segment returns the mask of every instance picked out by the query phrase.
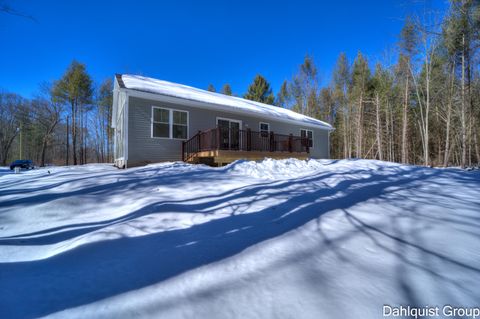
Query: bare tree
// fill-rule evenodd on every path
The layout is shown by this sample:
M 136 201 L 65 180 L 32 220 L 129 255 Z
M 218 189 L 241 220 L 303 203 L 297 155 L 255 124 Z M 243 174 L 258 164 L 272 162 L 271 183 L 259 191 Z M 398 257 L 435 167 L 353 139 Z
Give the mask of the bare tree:
M 52 93 L 52 89 L 50 85 L 44 84 L 42 88 L 43 96 L 38 97 L 32 101 L 32 112 L 37 124 L 41 127 L 42 135 L 41 159 L 40 166 L 45 166 L 45 162 L 46 150 L 52 136 L 52 134 L 60 121 L 63 109 L 62 105 L 56 97 Z
M 0 1 L 0 12 L 3 12 L 7 14 L 11 15 L 28 19 L 35 22 L 39 22 L 32 16 L 17 10 L 12 7 L 5 2 L 7 1 Z
M 13 142 L 19 133 L 20 129 L 19 113 L 23 108 L 24 100 L 18 95 L 11 93 L 0 93 L 0 161 L 3 166 L 6 165 L 11 147 Z

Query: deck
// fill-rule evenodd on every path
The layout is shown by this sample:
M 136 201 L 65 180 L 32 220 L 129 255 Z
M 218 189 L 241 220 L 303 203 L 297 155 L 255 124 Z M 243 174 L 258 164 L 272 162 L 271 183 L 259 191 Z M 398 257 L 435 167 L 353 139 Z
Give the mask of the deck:
M 217 127 L 206 131 L 200 131 L 190 139 L 182 143 L 182 160 L 189 163 L 201 163 L 214 166 L 221 166 L 232 162 L 239 159 L 256 160 L 260 160 L 266 157 L 277 159 L 293 158 L 304 159 L 308 158 L 309 154 L 309 138 L 290 135 L 275 134 L 274 132 L 257 132 L 249 130 L 242 130 Z

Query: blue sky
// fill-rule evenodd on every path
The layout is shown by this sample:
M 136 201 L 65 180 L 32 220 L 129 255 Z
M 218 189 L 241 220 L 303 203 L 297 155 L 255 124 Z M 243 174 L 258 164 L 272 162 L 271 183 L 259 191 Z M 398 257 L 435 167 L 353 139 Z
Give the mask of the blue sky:
M 2 0 L 19 11 L 34 16 L 37 22 L 0 13 L 0 88 L 30 97 L 37 91 L 40 83 L 60 78 L 73 58 L 84 63 L 95 81 L 99 82 L 118 73 L 134 73 L 204 88 L 211 82 L 219 90 L 224 83 L 231 83 L 234 93 L 242 94 L 257 73 L 264 75 L 271 83 L 276 93 L 284 79 L 289 79 L 296 71 L 306 53 L 312 55 L 320 71 L 322 84 L 327 84 L 338 54 L 344 51 L 351 61 L 359 51 L 367 55 L 371 63 L 380 60 L 393 63 L 393 51 L 406 14 L 422 11 L 425 6 L 436 9 L 447 8 L 444 0 L 428 0 L 424 3 L 402 0 L 352 1 L 204 1 L 92 1 Z

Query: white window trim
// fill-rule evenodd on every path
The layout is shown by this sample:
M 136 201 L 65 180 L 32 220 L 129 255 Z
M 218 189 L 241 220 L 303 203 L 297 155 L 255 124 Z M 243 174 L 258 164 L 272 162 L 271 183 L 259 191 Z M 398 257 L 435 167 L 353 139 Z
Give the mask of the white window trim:
M 184 141 L 188 140 L 189 136 L 189 111 L 185 110 L 168 108 L 166 107 L 152 106 L 151 115 L 151 138 L 156 139 L 163 139 L 180 140 Z M 161 109 L 169 111 L 169 137 L 157 137 L 153 136 L 153 124 L 159 122 L 154 122 L 154 109 Z M 174 111 L 183 112 L 187 113 L 187 135 L 185 139 L 181 138 L 173 138 L 173 113 Z
M 311 137 L 312 143 L 312 147 L 311 145 L 310 149 L 314 148 L 315 145 L 314 140 L 314 134 L 313 130 L 304 128 L 301 128 L 300 131 L 300 136 L 302 135 L 301 133 L 302 131 L 306 131 L 306 136 L 308 139 L 308 132 L 311 132 L 312 134 L 312 139 Z
M 261 125 L 264 124 L 268 125 L 268 132 L 269 134 L 271 130 L 270 129 L 270 123 L 264 122 L 259 122 L 259 132 L 262 132 Z

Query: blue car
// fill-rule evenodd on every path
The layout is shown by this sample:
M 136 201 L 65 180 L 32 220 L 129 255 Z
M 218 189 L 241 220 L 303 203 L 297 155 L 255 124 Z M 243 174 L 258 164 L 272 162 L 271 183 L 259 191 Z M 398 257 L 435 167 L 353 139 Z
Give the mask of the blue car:
M 28 169 L 33 169 L 34 167 L 33 161 L 29 160 L 16 160 L 10 164 L 10 170 L 14 170 L 15 167 L 18 167 Z

